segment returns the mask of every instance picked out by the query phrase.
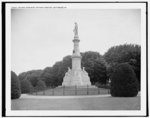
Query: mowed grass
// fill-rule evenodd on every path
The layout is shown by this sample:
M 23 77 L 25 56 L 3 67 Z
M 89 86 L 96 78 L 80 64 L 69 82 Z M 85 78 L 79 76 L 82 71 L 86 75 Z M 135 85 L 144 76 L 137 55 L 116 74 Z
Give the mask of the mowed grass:
M 76 96 L 69 97 L 67 96 L 61 96 L 57 98 L 55 97 L 57 96 L 38 96 L 26 95 L 26 97 L 21 97 L 20 99 L 12 100 L 11 103 L 11 109 L 14 110 L 140 110 L 140 96 L 134 97 L 113 97 L 109 96 L 105 97 L 101 97 L 101 95 L 85 96 L 80 96 L 82 97 Z
M 93 95 L 102 94 L 100 95 L 105 94 L 109 94 L 110 90 L 108 89 L 94 87 L 92 88 L 82 87 L 78 88 L 74 87 L 56 87 L 58 88 L 50 89 L 38 92 L 34 92 L 31 94 L 35 95 L 39 95 L 54 96 L 63 96 L 78 95 Z

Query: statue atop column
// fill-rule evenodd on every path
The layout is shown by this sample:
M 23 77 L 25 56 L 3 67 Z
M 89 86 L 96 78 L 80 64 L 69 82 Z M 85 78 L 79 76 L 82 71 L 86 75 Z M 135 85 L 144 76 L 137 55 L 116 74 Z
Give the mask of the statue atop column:
M 75 21 L 75 27 L 73 31 L 74 31 L 74 35 L 77 36 L 78 36 L 78 25 Z

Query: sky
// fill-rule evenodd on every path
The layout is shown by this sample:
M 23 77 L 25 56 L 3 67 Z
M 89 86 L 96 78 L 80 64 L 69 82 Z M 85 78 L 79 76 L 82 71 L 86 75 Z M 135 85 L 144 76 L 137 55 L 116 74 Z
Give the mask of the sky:
M 77 22 L 78 24 L 78 31 L 80 42 L 79 44 L 80 52 L 93 51 L 99 52 L 102 56 L 110 47 L 122 44 L 140 44 L 140 27 L 141 23 L 140 18 L 140 9 L 48 9 L 44 8 L 40 9 L 34 9 L 12 9 L 11 12 L 11 68 L 15 73 L 19 74 L 19 73 L 31 70 L 41 69 L 52 66 L 58 61 L 61 61 L 63 57 L 72 54 L 73 46 L 73 42 L 72 42 L 74 35 L 73 28 L 74 30 L 74 23 Z

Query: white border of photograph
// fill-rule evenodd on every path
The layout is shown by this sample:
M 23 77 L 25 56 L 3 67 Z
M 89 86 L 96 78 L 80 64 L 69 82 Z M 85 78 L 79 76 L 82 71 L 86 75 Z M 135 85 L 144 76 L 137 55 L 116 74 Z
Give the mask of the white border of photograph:
M 56 3 L 20 3 L 8 3 L 10 4 L 6 4 L 6 50 L 6 116 L 118 116 L 139 116 L 146 115 L 146 4 L 144 3 L 108 3 L 110 4 L 104 3 Z M 43 110 L 33 110 L 11 110 L 11 77 L 10 73 L 11 69 L 11 8 L 14 7 L 19 8 L 23 7 L 28 9 L 30 7 L 36 7 L 34 8 L 43 7 L 66 7 L 66 9 L 141 9 L 141 110 L 93 110 L 67 110 L 53 110 L 49 111 Z

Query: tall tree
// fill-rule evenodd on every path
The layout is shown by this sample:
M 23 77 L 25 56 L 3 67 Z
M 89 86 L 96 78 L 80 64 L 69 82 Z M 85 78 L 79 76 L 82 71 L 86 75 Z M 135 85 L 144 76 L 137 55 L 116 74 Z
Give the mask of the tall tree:
M 107 82 L 107 75 L 106 66 L 104 62 L 103 63 L 103 59 L 102 62 L 99 58 L 98 60 L 95 60 L 94 65 L 94 80 L 93 81 L 103 84 L 106 84 Z
M 11 99 L 16 99 L 20 97 L 21 95 L 20 82 L 16 74 L 14 73 L 16 72 L 11 71 Z
M 60 62 L 57 62 L 53 65 L 52 70 L 54 81 L 54 86 L 56 86 L 61 85 L 63 80 L 62 73 L 61 68 L 62 70 L 62 61 L 58 61 Z

